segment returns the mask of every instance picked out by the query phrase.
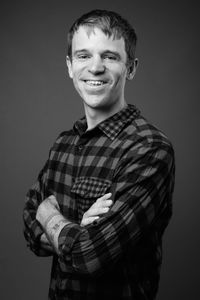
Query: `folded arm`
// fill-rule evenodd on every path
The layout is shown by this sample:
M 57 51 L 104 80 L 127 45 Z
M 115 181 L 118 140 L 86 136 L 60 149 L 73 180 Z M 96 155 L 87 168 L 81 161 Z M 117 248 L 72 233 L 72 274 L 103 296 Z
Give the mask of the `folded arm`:
M 61 230 L 65 225 L 69 223 L 60 211 L 59 205 L 55 197 L 51 194 L 49 197 L 45 198 L 47 195 L 45 191 L 46 169 L 46 165 L 39 175 L 38 180 L 29 192 L 27 196 L 27 201 L 24 210 L 23 216 L 25 225 L 24 232 L 25 238 L 27 239 L 28 245 L 35 254 L 39 256 L 48 256 L 54 253 L 58 253 L 58 237 Z M 91 207 L 84 213 L 80 226 L 85 226 L 90 224 L 96 220 L 102 215 L 108 212 L 109 209 L 112 204 L 111 195 L 110 193 L 97 199 Z
M 99 218 L 96 222 L 85 227 L 79 225 L 71 222 L 64 224 L 58 234 L 54 236 L 54 240 L 53 244 L 55 245 L 62 264 L 63 271 L 74 273 L 95 275 L 112 265 L 120 257 L 127 246 L 134 247 L 144 234 L 148 230 L 157 224 L 157 229 L 161 235 L 171 216 L 171 198 L 173 189 L 174 177 L 174 158 L 172 149 L 168 144 L 161 147 L 150 147 L 138 149 L 137 155 L 130 154 L 120 162 L 115 174 L 112 187 L 114 204 L 110 209 L 108 213 Z

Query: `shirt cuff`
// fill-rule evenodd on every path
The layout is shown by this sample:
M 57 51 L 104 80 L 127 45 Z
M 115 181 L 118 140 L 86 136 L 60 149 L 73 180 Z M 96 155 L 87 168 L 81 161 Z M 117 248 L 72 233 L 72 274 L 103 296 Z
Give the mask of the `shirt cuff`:
M 40 238 L 41 236 L 44 231 L 40 224 L 36 221 L 34 221 L 31 226 L 30 229 L 31 230 L 26 230 L 26 227 L 24 230 L 24 234 L 26 238 L 27 242 L 27 245 L 35 254 L 40 255 L 38 254 L 40 251 Z
M 64 256 L 69 255 L 72 250 L 74 243 L 83 230 L 83 228 L 79 225 L 75 223 L 70 223 L 66 224 L 65 225 L 60 232 L 58 239 L 58 246 L 60 254 L 61 254 Z

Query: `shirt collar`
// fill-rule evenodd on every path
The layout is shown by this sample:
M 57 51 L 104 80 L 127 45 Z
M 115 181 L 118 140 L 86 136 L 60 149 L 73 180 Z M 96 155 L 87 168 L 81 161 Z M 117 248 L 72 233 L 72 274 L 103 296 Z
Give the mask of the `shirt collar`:
M 140 112 L 134 105 L 130 104 L 128 104 L 128 105 L 117 113 L 113 115 L 107 119 L 97 125 L 95 128 L 98 128 L 112 140 L 114 140 L 124 127 L 134 119 L 140 114 Z M 87 127 L 86 117 L 83 117 L 74 124 L 74 129 L 78 131 L 79 135 L 81 135 L 86 131 Z

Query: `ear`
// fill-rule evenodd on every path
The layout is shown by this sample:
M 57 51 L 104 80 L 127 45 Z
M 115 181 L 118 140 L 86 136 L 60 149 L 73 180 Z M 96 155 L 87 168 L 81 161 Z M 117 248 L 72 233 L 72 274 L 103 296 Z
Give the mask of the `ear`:
M 69 77 L 72 78 L 73 78 L 72 65 L 72 63 L 69 57 L 70 56 L 66 56 L 66 62 L 68 70 Z
M 138 65 L 138 60 L 136 57 L 133 62 L 130 64 L 129 65 L 127 68 L 127 74 L 126 76 L 128 80 L 132 80 L 134 77 L 135 76 Z

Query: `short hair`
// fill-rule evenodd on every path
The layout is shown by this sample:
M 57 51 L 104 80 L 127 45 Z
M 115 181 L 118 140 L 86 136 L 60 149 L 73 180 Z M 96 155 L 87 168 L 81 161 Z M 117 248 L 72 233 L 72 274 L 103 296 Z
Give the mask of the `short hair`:
M 122 18 L 118 13 L 111 11 L 105 10 L 101 10 L 93 10 L 83 15 L 75 21 L 69 31 L 68 36 L 68 47 L 67 54 L 72 61 L 72 40 L 74 35 L 78 30 L 80 26 L 85 26 L 93 29 L 96 27 L 100 29 L 105 34 L 110 37 L 113 36 L 114 39 L 118 39 L 123 38 L 125 43 L 125 48 L 127 56 L 127 65 L 133 62 L 135 58 L 135 52 L 137 40 L 137 36 L 135 30 L 129 23 L 126 19 Z

